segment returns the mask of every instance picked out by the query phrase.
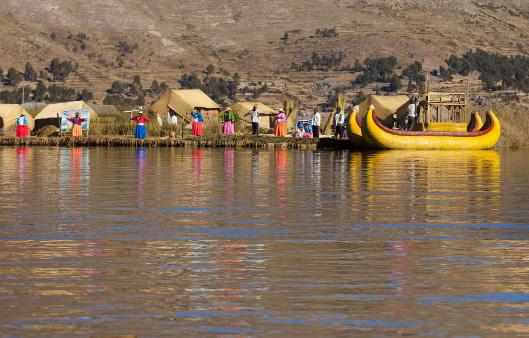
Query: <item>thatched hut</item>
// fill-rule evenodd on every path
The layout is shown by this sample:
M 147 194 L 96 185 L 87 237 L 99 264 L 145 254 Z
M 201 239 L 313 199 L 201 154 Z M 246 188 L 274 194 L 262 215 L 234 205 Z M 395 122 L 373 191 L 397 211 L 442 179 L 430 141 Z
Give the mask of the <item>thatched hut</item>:
M 251 116 L 243 116 L 248 112 L 253 109 L 254 105 L 257 105 L 257 108 L 261 113 L 270 114 L 274 113 L 274 109 L 271 108 L 260 102 L 238 102 L 231 105 L 230 108 L 233 112 L 237 114 L 243 123 L 244 126 L 251 125 Z M 260 116 L 259 127 L 261 128 L 268 129 L 273 126 L 273 116 Z
M 45 107 L 35 118 L 35 125 L 36 131 L 47 125 L 53 125 L 59 128 L 60 124 L 61 113 L 74 110 L 88 109 L 90 115 L 90 119 L 97 118 L 97 114 L 92 107 L 83 101 L 74 101 L 70 102 L 51 104 Z
M 35 126 L 35 122 L 33 118 L 21 105 L 15 104 L 0 104 L 0 126 L 2 126 L 2 132 L 0 135 L 3 134 L 3 136 L 15 136 L 16 132 L 16 121 L 19 116 L 23 114 L 27 117 L 29 124 L 29 129 L 33 130 Z
M 125 113 L 117 109 L 115 105 L 107 105 L 99 104 L 101 105 L 93 104 L 91 105 L 90 105 L 94 110 L 97 113 L 98 117 L 104 117 L 111 116 L 109 117 L 129 116 Z
M 179 120 L 183 120 L 187 123 L 192 122 L 191 114 L 194 110 L 199 108 L 202 110 L 204 121 L 207 124 L 213 122 L 218 122 L 219 113 L 221 107 L 216 103 L 200 89 L 189 89 L 185 90 L 171 90 L 162 95 L 158 100 L 151 105 L 150 111 L 157 113 L 163 118 L 169 113 L 177 115 Z
M 359 104 L 360 108 L 360 117 L 362 118 L 365 113 L 370 106 L 374 104 L 377 117 L 386 122 L 389 126 L 393 120 L 393 114 L 397 112 L 398 119 L 399 121 L 405 118 L 407 113 L 407 107 L 409 103 L 410 99 L 408 96 L 404 95 L 384 96 L 376 95 L 369 95 L 366 99 Z

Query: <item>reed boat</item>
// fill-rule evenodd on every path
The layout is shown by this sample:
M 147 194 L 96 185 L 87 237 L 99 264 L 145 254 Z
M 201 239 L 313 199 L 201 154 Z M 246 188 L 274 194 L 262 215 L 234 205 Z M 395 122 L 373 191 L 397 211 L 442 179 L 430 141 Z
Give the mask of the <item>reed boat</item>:
M 468 132 L 475 132 L 480 130 L 484 124 L 478 112 L 473 112 L 471 115 L 470 122 L 461 127 L 462 123 L 430 123 L 428 127 L 428 131 L 433 132 L 464 132 L 465 129 Z M 355 111 L 352 111 L 348 121 L 348 134 L 350 142 L 357 148 L 376 148 L 367 136 L 362 136 L 362 123 L 361 114 Z
M 351 143 L 356 147 L 360 148 L 364 148 L 369 146 L 369 144 L 365 138 L 363 138 L 362 134 L 360 114 L 356 111 L 353 111 L 349 117 L 348 122 L 348 137 Z
M 500 123 L 494 113 L 488 112 L 486 116 L 486 120 L 482 127 L 478 129 L 480 119 L 477 114 L 473 114 L 474 117 L 469 124 L 466 132 L 440 131 L 412 131 L 396 130 L 386 127 L 376 115 L 375 109 L 369 108 L 362 122 L 361 128 L 362 138 L 370 143 L 377 149 L 404 149 L 427 150 L 443 149 L 452 150 L 480 150 L 491 149 L 495 147 L 500 137 Z

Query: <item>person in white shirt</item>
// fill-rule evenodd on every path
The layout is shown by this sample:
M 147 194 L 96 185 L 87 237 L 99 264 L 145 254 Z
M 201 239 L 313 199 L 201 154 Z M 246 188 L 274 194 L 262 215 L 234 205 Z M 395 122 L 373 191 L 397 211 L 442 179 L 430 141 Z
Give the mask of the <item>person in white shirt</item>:
M 177 125 L 178 123 L 178 118 L 176 113 L 174 112 L 168 111 L 167 116 L 167 123 L 170 125 Z
M 312 117 L 312 124 L 313 138 L 319 138 L 320 133 L 321 117 L 321 116 L 317 109 L 314 109 Z
M 412 100 L 408 106 L 407 110 L 406 125 L 406 129 L 407 131 L 412 130 L 414 128 L 417 115 L 416 112 L 417 108 L 416 101 L 417 100 L 413 99 Z
M 256 105 L 254 105 L 253 109 L 245 114 L 244 116 L 246 116 L 250 115 L 252 118 L 252 135 L 259 136 L 259 118 L 261 114 Z
M 340 139 L 344 138 L 345 119 L 345 115 L 341 109 L 340 107 L 336 107 L 336 112 L 334 116 L 335 137 L 335 139 Z

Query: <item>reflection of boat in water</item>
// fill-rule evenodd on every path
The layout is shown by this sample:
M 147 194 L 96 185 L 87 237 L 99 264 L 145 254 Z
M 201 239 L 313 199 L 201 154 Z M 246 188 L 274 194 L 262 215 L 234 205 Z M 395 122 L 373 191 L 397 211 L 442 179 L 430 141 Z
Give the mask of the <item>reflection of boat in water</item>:
M 364 220 L 386 223 L 406 222 L 411 219 L 421 222 L 479 222 L 496 217 L 494 213 L 501 208 L 501 166 L 500 155 L 494 150 L 423 151 L 406 150 L 396 151 L 385 151 L 354 153 L 349 154 L 349 185 L 353 191 L 365 191 L 354 199 L 351 208 L 357 216 Z
M 500 137 L 500 124 L 495 115 L 491 112 L 487 113 L 487 118 L 485 123 L 480 130 L 465 132 L 437 131 L 414 131 L 394 130 L 383 125 L 372 109 L 369 109 L 362 125 L 362 134 L 369 138 L 375 147 L 381 149 L 416 149 L 420 150 L 437 149 L 464 149 L 473 150 L 490 149 L 494 148 Z

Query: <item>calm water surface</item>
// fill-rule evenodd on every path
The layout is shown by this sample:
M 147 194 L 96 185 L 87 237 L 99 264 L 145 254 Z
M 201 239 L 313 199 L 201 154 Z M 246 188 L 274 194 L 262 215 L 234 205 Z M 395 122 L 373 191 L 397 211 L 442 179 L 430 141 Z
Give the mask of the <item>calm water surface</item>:
M 416 335 L 429 336 L 528 336 L 529 328 L 529 152 L 379 152 L 375 153 L 229 150 L 0 148 L 0 336 L 76 337 L 130 335 L 141 337 L 328 337 Z

